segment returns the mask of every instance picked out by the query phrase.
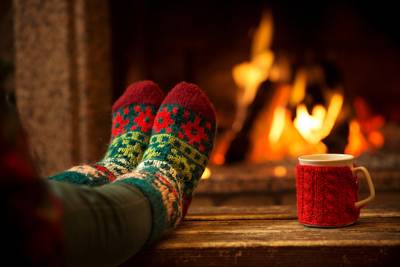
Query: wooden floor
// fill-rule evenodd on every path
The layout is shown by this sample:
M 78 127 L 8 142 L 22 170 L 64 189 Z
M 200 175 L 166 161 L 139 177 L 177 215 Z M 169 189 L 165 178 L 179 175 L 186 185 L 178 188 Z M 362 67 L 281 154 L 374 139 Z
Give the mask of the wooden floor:
M 400 266 L 400 209 L 396 207 L 388 208 L 367 208 L 362 211 L 360 220 L 354 225 L 342 228 L 332 229 L 306 228 L 298 223 L 294 206 L 266 206 L 262 207 L 199 207 L 192 209 L 182 224 L 174 231 L 165 237 L 153 247 L 145 250 L 127 262 L 124 266 L 216 266 L 220 267 L 225 266 L 325 266 Z

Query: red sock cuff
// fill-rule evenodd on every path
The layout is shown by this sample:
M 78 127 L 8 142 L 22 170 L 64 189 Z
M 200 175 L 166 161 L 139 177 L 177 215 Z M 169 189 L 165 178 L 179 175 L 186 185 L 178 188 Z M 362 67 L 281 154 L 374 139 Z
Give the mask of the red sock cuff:
M 181 82 L 174 87 L 166 97 L 163 102 L 163 104 L 177 104 L 187 109 L 195 112 L 199 114 L 207 119 L 211 122 L 214 123 L 216 120 L 215 110 L 212 104 L 206 95 L 201 88 L 194 84 L 185 82 Z
M 151 104 L 159 106 L 162 101 L 164 97 L 164 94 L 157 84 L 148 80 L 136 82 L 128 86 L 124 93 L 114 104 L 112 108 L 112 112 L 124 106 L 134 103 L 147 104 Z

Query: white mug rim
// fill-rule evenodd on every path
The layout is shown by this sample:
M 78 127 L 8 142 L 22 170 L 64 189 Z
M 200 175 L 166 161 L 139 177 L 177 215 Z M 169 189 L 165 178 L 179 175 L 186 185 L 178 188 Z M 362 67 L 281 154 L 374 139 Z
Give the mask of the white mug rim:
M 329 153 L 322 153 L 320 154 L 313 154 L 303 155 L 298 157 L 299 163 L 302 165 L 322 165 L 330 163 L 330 164 L 347 165 L 352 163 L 354 159 L 354 156 L 349 154 Z

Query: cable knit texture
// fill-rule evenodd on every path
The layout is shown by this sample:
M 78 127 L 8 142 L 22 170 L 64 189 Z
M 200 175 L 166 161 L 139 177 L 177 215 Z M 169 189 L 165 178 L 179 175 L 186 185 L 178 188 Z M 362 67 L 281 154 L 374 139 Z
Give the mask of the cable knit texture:
M 72 183 L 94 186 L 102 185 L 115 180 L 117 176 L 122 175 L 131 171 L 136 167 L 148 145 L 151 130 L 156 112 L 164 96 L 158 85 L 150 81 L 141 81 L 130 85 L 119 99 L 114 104 L 112 110 L 112 122 L 111 141 L 105 157 L 101 161 L 94 164 L 76 166 L 66 171 L 51 177 L 50 179 Z
M 303 224 L 316 226 L 329 227 L 335 227 L 347 225 L 356 221 L 359 217 L 360 209 L 355 207 L 358 197 L 358 180 L 349 167 L 334 167 L 297 165 L 296 181 L 297 193 L 297 209 L 299 222 Z
M 164 233 L 175 227 L 185 215 L 190 203 L 193 192 L 207 164 L 214 142 L 216 127 L 215 112 L 209 100 L 199 87 L 193 84 L 182 82 L 176 86 L 167 96 L 161 105 L 156 115 L 153 126 L 149 146 L 145 152 L 142 160 L 134 172 L 117 177 L 116 183 L 126 183 L 137 187 L 144 193 L 151 203 L 153 224 L 149 243 L 157 239 Z

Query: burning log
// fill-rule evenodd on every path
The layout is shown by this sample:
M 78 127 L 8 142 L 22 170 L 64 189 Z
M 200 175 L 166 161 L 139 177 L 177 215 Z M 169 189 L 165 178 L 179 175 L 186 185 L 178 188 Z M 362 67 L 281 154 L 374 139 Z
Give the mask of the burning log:
M 256 120 L 265 105 L 269 105 L 277 89 L 273 82 L 269 81 L 264 81 L 259 87 L 256 94 L 254 100 L 248 109 L 247 115 L 241 130 L 232 141 L 227 151 L 226 158 L 225 162 L 229 164 L 245 160 L 248 153 L 251 145 L 250 134 L 255 125 Z
M 254 35 L 250 60 L 234 66 L 232 73 L 234 80 L 238 87 L 237 104 L 237 110 L 232 128 L 218 140 L 211 162 L 215 164 L 232 163 L 243 161 L 258 163 L 274 160 L 282 160 L 286 158 L 294 158 L 302 154 L 323 153 L 332 152 L 341 153 L 345 152 L 358 155 L 370 148 L 377 148 L 383 145 L 384 138 L 380 131 L 384 120 L 378 116 L 373 117 L 365 106 L 357 102 L 355 106 L 357 119 L 351 121 L 352 107 L 345 105 L 345 97 L 340 72 L 334 63 L 327 61 L 321 61 L 305 65 L 297 70 L 294 80 L 290 81 L 292 75 L 274 75 L 278 73 L 291 73 L 290 64 L 280 64 L 279 60 L 271 50 L 270 45 L 272 37 L 272 16 L 264 14 L 259 26 Z

